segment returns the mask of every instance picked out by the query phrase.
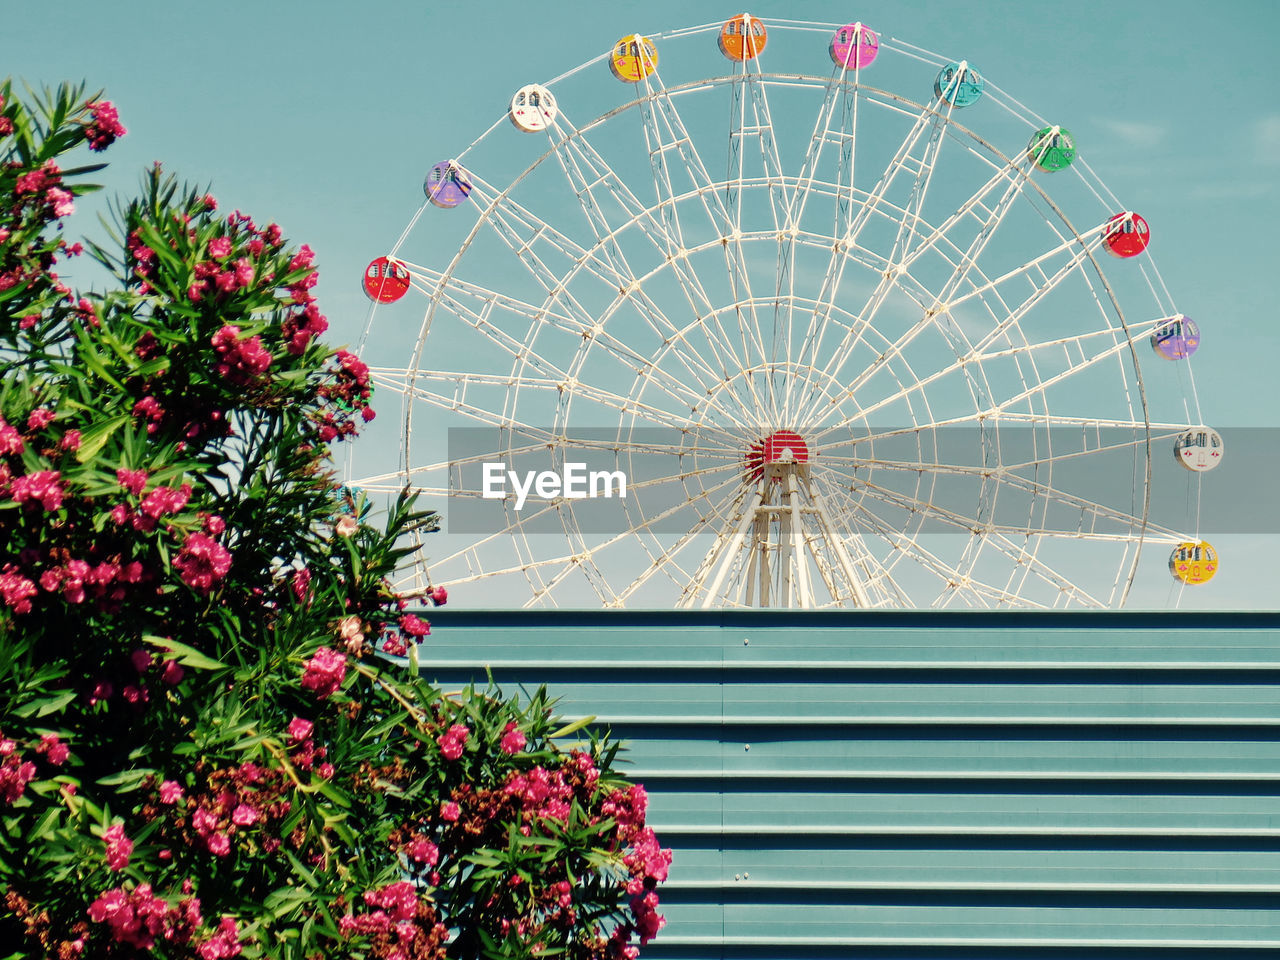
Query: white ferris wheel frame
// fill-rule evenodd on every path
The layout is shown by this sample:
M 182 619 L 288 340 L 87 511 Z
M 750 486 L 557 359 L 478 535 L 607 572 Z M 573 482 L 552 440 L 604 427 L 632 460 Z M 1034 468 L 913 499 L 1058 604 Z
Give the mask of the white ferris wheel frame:
M 1190 424 L 1152 421 L 1136 345 L 1175 312 L 1154 264 L 1138 264 L 1158 306 L 1154 316 L 1129 321 L 1099 261 L 1108 223 L 1077 229 L 1036 179 L 1028 151 L 1007 155 L 954 118 L 957 108 L 941 96 L 922 104 L 863 82 L 864 68 L 837 66 L 830 77 L 763 71 L 762 56 L 736 63 L 732 73 L 666 87 L 656 69 L 635 84 L 635 96 L 578 128 L 561 109 L 546 128 L 550 147 L 502 189 L 487 182 L 466 155 L 496 132 L 497 122 L 455 160 L 470 182 L 477 221 L 443 271 L 414 263 L 400 253 L 426 202 L 389 253 L 428 304 L 407 368 L 373 367 L 374 384 L 404 397 L 402 460 L 397 470 L 353 482 L 372 492 L 414 487 L 428 498 L 479 496 L 478 491 L 434 482 L 462 464 L 434 458 L 415 463 L 415 410 L 420 405 L 463 422 L 514 433 L 502 457 L 568 442 L 610 450 L 610 443 L 568 436 L 573 404 L 614 412 L 629 453 L 674 457 L 675 473 L 645 482 L 681 486 L 685 498 L 656 513 L 628 506 L 628 526 L 595 538 L 581 529 L 569 498 L 538 505 L 445 557 L 406 572 L 406 591 L 520 576 L 529 584 L 523 604 L 557 604 L 568 580 L 584 580 L 605 606 L 625 606 L 664 577 L 683 606 L 910 606 L 921 599 L 894 574 L 906 559 L 942 585 L 933 606 L 1122 606 L 1132 587 L 1143 543 L 1194 540 L 1187 532 L 1156 525 L 1148 515 L 1153 443 L 1171 439 Z M 1055 489 L 1050 478 L 1054 464 L 1129 446 L 1134 457 L 1133 500 L 1128 511 Z M 512 363 L 510 373 L 429 370 L 427 340 L 438 314 L 469 327 Z M 1091 368 L 1115 362 L 1127 406 L 1114 417 L 1065 416 L 1048 412 L 1048 391 Z M 729 165 L 724 179 L 713 177 L 680 113 L 681 99 L 724 87 L 730 92 Z M 787 173 L 775 142 L 768 94 L 783 87 L 822 92 L 822 100 L 798 174 Z M 979 266 L 983 254 L 1017 204 L 1031 196 L 1057 242 L 994 276 Z M 987 165 L 990 176 L 938 223 L 923 215 L 942 147 L 950 137 Z M 1049 339 L 1028 338 L 1023 322 L 1057 288 L 1084 276 L 1102 324 Z M 593 135 L 632 110 L 639 113 L 654 197 L 643 201 L 592 142 Z M 460 269 L 480 236 L 496 236 L 543 294 L 539 303 L 461 278 Z M 859 112 L 873 107 L 910 119 L 910 128 L 870 189 L 855 182 Z M 590 227 L 583 242 L 520 202 L 521 185 L 554 162 Z M 1038 555 L 1043 544 L 1061 539 L 1097 542 L 1121 553 L 1114 577 L 1097 591 Z M 823 445 L 903 402 L 927 414 L 909 426 L 858 435 L 862 449 L 916 433 L 915 459 L 842 454 Z M 766 463 L 753 481 L 741 468 L 744 439 L 801 424 L 815 461 Z M 1097 443 L 1054 453 L 1051 441 L 1030 460 L 1005 462 L 995 426 L 1077 430 Z M 983 462 L 964 464 L 929 458 L 921 431 L 975 426 L 982 436 Z M 865 505 L 868 500 L 965 534 L 959 557 L 942 557 L 920 530 L 889 524 Z M 959 371 L 971 382 L 975 408 L 965 416 L 934 416 L 929 391 Z M 917 374 L 906 354 L 927 333 L 955 344 L 952 364 Z M 940 505 L 933 493 L 944 476 L 979 482 L 979 500 L 969 513 Z M 875 324 L 892 295 L 917 303 L 920 317 L 891 336 Z M 637 371 L 621 388 L 591 379 L 586 365 L 593 350 Z M 993 519 L 1001 488 L 1032 497 L 1032 515 L 1014 525 Z M 851 266 L 879 279 L 858 311 L 837 302 Z M 753 292 L 752 243 L 776 244 L 776 268 L 769 289 Z M 972 339 L 952 317 L 960 307 L 996 304 L 990 327 Z M 639 351 L 610 321 L 625 314 L 662 345 L 657 356 Z M 797 285 L 798 252 L 831 251 L 820 282 Z M 521 398 L 555 397 L 556 415 L 551 425 L 520 420 Z M 581 341 L 569 364 L 536 349 L 543 331 Z M 1034 130 L 1048 125 L 987 80 L 986 95 Z M 624 542 L 642 546 L 647 562 L 621 572 L 608 569 L 607 554 Z M 916 280 L 912 268 L 925 257 L 940 258 L 952 271 L 940 288 Z M 744 228 L 742 194 L 766 195 L 772 222 Z M 887 372 L 899 388 L 853 408 L 840 404 Z M 862 233 L 885 219 L 897 229 L 889 252 L 860 245 Z M 985 370 L 1012 362 L 1021 382 L 996 399 Z M 690 445 L 635 438 L 636 422 L 696 436 Z M 707 290 L 705 261 L 720 249 L 730 297 Z M 670 278 L 688 303 L 682 318 L 649 290 Z M 578 299 L 587 281 L 618 291 L 603 312 Z M 884 37 L 880 48 L 936 65 L 945 58 Z M 1008 565 L 1004 582 L 974 573 L 982 551 Z M 1065 531 L 1043 519 L 1051 506 L 1080 512 L 1078 528 Z M 560 550 L 529 530 L 552 515 L 563 527 Z M 1054 374 L 1041 375 L 1036 358 L 1050 348 L 1074 359 Z M 814 231 L 805 209 L 824 202 L 833 208 L 830 230 Z M 875 472 L 917 476 L 914 490 L 877 482 Z M 696 238 L 688 227 L 698 209 L 717 229 Z M 651 36 L 658 40 L 711 33 L 718 23 Z M 686 529 L 660 538 L 654 532 L 684 510 Z M 828 32 L 838 26 L 769 22 L 770 28 Z M 633 269 L 637 238 L 649 244 L 647 269 Z M 1100 184 L 1085 181 L 1101 204 L 1122 209 Z M 760 171 L 748 169 L 746 143 L 760 146 Z M 551 86 L 603 61 L 603 54 L 547 84 Z M 835 181 L 818 172 L 835 152 Z M 905 201 L 890 196 L 900 179 L 909 184 Z M 965 246 L 954 239 L 960 225 L 971 227 Z M 1007 299 L 1016 283 L 1023 299 Z

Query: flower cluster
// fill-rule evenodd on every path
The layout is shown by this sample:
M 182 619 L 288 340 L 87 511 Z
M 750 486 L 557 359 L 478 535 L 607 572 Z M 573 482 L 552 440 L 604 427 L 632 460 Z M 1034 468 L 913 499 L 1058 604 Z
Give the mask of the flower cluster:
M 108 147 L 117 139 L 125 135 L 127 130 L 119 121 L 117 108 L 109 101 L 97 101 L 91 108 L 91 121 L 84 130 L 91 150 L 100 152 Z
M 115 942 L 143 950 L 152 950 L 158 939 L 183 944 L 190 942 L 193 930 L 201 924 L 200 904 L 197 898 L 185 898 L 179 906 L 173 907 L 163 898 L 155 895 L 150 884 L 143 883 L 130 891 L 122 886 L 107 890 L 88 907 L 88 916 L 93 922 L 107 925 Z
M 18 751 L 16 742 L 0 735 L 0 775 L 0 800 L 10 804 L 14 803 L 21 798 L 27 786 L 35 777 L 37 771 L 34 762 L 23 759 L 23 755 Z
M 160 836 L 168 843 L 187 847 L 220 858 L 228 857 L 237 842 L 249 849 L 273 853 L 282 846 L 280 827 L 293 809 L 293 801 L 289 798 L 287 778 L 279 769 L 247 760 L 237 766 L 208 769 L 202 764 L 197 765 L 197 784 L 188 792 L 175 780 L 164 780 L 157 787 L 152 780 L 153 801 L 143 808 L 144 820 L 161 820 Z M 293 845 L 300 848 L 302 839 L 298 836 Z
M 220 360 L 214 368 L 217 375 L 238 386 L 246 386 L 254 382 L 266 372 L 271 363 L 271 355 L 264 349 L 260 336 L 240 337 L 241 331 L 239 327 L 229 324 L 224 326 L 213 336 L 212 343 Z
M 453 724 L 448 730 L 437 738 L 437 742 L 444 757 L 448 760 L 457 760 L 461 757 L 470 734 L 469 728 L 464 724 Z
M 633 924 L 620 926 L 620 931 L 630 926 L 638 933 L 642 946 L 655 936 L 666 922 L 657 912 L 658 900 L 655 890 L 658 883 L 666 880 L 671 862 L 671 851 L 661 849 L 653 830 L 644 825 L 647 802 L 647 796 L 643 787 L 637 783 L 626 790 L 615 791 L 605 802 L 601 809 L 617 821 L 619 841 L 631 848 L 622 861 L 631 876 L 626 888 L 630 895 L 634 919 Z
M 118 823 L 108 827 L 103 836 L 106 851 L 104 859 L 109 870 L 116 871 L 123 870 L 129 863 L 133 850 L 133 842 L 125 834 L 123 825 Z
M 174 568 L 178 570 L 183 582 L 199 593 L 206 594 L 228 574 L 232 558 L 230 552 L 214 540 L 202 533 L 192 533 L 187 538 L 180 553 L 173 561 Z
M 321 411 L 316 418 L 320 440 L 326 443 L 353 436 L 357 429 L 353 416 L 357 411 L 366 423 L 375 419 L 375 411 L 369 405 L 372 394 L 372 386 L 368 367 L 357 357 L 346 350 L 339 350 L 334 354 L 335 364 L 331 371 L 332 379 L 317 390 L 318 396 L 329 403 L 329 408 Z
M 17 613 L 22 614 L 29 613 L 32 608 L 31 598 L 38 593 L 35 583 L 21 574 L 18 567 L 10 563 L 0 569 L 0 601 Z
M 346 675 L 346 655 L 329 647 L 321 647 L 304 665 L 304 673 L 300 683 L 302 687 L 313 692 L 317 699 L 322 700 L 330 696 L 339 689 Z
M 443 947 L 448 937 L 448 929 L 439 921 L 436 911 L 429 902 L 420 898 L 412 883 L 402 881 L 364 892 L 363 901 L 370 910 L 360 914 L 348 913 L 339 920 L 339 930 L 346 939 L 357 936 L 367 938 L 369 956 L 386 960 L 433 960 L 444 957 Z

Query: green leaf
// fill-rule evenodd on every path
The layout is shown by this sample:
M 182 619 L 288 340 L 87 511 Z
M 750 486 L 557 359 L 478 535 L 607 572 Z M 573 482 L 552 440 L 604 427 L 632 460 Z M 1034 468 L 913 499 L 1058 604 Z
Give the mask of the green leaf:
M 62 812 L 61 806 L 52 806 L 44 814 L 27 835 L 27 841 L 32 842 L 46 837 L 53 829 Z
M 127 415 L 120 415 L 97 424 L 82 433 L 80 448 L 76 452 L 76 458 L 80 463 L 84 463 L 96 456 L 111 437 L 117 431 L 131 418 Z
M 15 715 L 26 718 L 33 716 L 37 718 L 60 711 L 75 699 L 76 695 L 75 691 L 64 691 L 56 695 L 35 700 L 30 702 L 15 710 Z
M 183 665 L 202 670 L 213 670 L 228 669 L 227 665 L 211 658 L 191 647 L 168 638 L 153 636 L 144 636 L 142 641 L 170 654 L 174 660 Z
M 127 792 L 140 786 L 147 778 L 156 774 L 156 770 L 148 769 L 134 769 L 119 772 L 99 779 L 95 783 L 106 786 L 119 786 L 123 789 L 119 792 Z
M 546 735 L 548 739 L 556 739 L 577 732 L 592 723 L 598 718 L 594 715 L 579 719 L 553 732 Z

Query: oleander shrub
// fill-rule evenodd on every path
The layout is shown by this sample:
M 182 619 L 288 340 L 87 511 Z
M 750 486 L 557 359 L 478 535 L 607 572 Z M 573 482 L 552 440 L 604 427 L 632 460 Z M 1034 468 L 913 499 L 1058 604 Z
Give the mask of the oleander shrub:
M 410 531 L 432 528 L 436 519 L 403 494 L 377 527 L 363 521 L 368 504 L 334 480 L 329 452 L 373 418 L 370 372 L 354 354 L 326 345 L 312 251 L 291 245 L 278 225 L 220 211 L 213 197 L 152 168 L 136 197 L 114 205 L 110 234 L 88 247 L 66 241 L 62 226 L 100 163 L 73 164 L 125 134 L 112 103 L 70 87 L 18 96 L 9 82 L 0 87 L 0 859 L 0 957 L 311 958 L 632 957 L 661 927 L 656 891 L 671 860 L 645 823 L 645 792 L 614 770 L 616 746 L 579 723 L 557 721 L 545 691 L 517 700 L 493 688 L 443 692 L 418 675 L 419 647 L 430 642 L 426 610 L 447 600 L 442 588 L 406 598 L 388 586 Z M 103 290 L 72 291 L 57 270 L 80 255 L 105 266 Z

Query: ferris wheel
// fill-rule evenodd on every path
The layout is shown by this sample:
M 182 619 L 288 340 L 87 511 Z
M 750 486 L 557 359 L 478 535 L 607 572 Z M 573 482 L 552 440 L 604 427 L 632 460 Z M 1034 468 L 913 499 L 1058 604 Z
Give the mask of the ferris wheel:
M 1107 192 L 1066 126 L 1035 116 L 966 60 L 938 56 L 861 24 L 767 23 L 744 13 L 723 23 L 624 37 L 602 54 L 547 83 L 516 83 L 505 113 L 471 144 L 427 169 L 423 202 L 396 243 L 367 267 L 363 286 L 375 304 L 360 347 L 378 389 L 401 397 L 395 464 L 364 455 L 353 484 L 375 492 L 413 487 L 446 521 L 400 584 L 406 591 L 437 583 L 477 605 L 881 607 L 924 606 L 1121 606 L 1130 594 L 1144 549 L 1165 555 L 1179 585 L 1212 578 L 1219 558 L 1198 536 L 1196 509 L 1175 518 L 1151 509 L 1152 473 L 1184 467 L 1189 485 L 1222 460 L 1222 438 L 1202 422 L 1189 364 L 1201 338 L 1195 322 L 1179 313 L 1147 252 L 1152 227 Z

